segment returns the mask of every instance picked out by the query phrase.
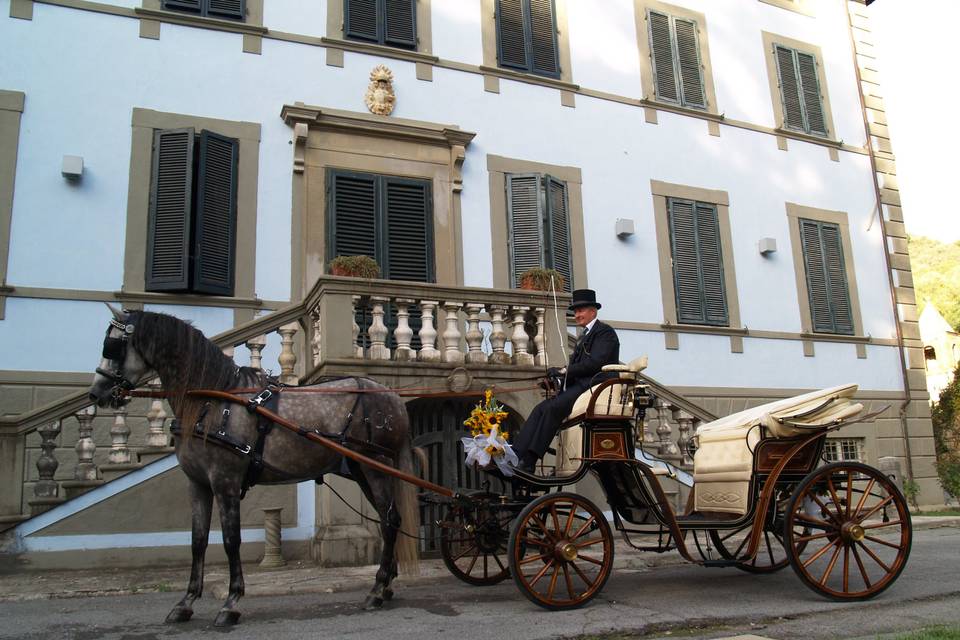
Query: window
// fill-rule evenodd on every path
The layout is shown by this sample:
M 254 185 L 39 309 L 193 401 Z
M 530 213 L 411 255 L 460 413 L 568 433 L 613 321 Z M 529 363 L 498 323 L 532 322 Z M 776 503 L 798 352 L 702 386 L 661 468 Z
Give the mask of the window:
M 382 277 L 387 279 L 431 282 L 435 281 L 433 249 L 432 195 L 430 181 L 373 174 L 331 170 L 328 175 L 328 254 L 331 258 L 341 255 L 368 255 L 375 258 L 380 266 Z
M 835 137 L 822 55 L 820 47 L 763 31 L 762 36 L 765 49 L 769 83 L 776 124 L 779 129 L 825 138 Z
M 344 34 L 347 38 L 373 42 L 379 44 L 413 49 L 417 48 L 417 13 L 416 0 L 344 0 Z M 333 3 L 338 0 L 328 0 Z
M 717 207 L 713 204 L 677 198 L 667 198 L 671 243 L 671 250 L 677 317 L 679 323 L 728 326 L 729 322 L 723 270 L 723 263 Z
M 564 277 L 563 291 L 570 292 L 573 288 L 572 277 L 568 194 L 566 183 L 551 175 L 531 174 L 506 174 L 506 192 L 508 213 L 511 286 L 518 287 L 521 274 L 528 269 L 537 267 L 555 269 Z
M 244 21 L 245 13 L 245 0 L 163 0 L 163 9 L 167 10 L 185 12 L 206 17 L 236 20 Z
M 839 225 L 832 223 L 801 218 L 799 222 L 807 288 L 812 321 L 813 331 L 817 332 L 850 335 L 854 334 L 854 325 Z
M 496 0 L 497 50 L 497 58 L 500 66 L 521 71 L 557 78 L 561 76 L 558 49 L 556 12 L 553 0 Z
M 7 274 L 15 179 L 19 142 L 20 123 L 25 101 L 25 93 L 0 89 L 0 320 L 4 319 L 7 281 Z
M 706 101 L 702 75 L 702 69 L 697 32 L 697 23 L 693 20 L 678 17 L 651 10 L 648 14 L 649 35 L 656 99 L 676 103 L 682 106 L 705 109 Z
M 155 131 L 154 138 L 146 259 L 145 290 L 150 291 L 174 291 L 233 296 L 237 208 L 237 194 L 238 140 L 203 129 L 198 135 L 192 127 Z
M 850 439 L 834 439 L 830 438 L 825 440 L 823 456 L 825 460 L 829 462 L 850 461 L 863 461 L 863 440 L 858 438 Z

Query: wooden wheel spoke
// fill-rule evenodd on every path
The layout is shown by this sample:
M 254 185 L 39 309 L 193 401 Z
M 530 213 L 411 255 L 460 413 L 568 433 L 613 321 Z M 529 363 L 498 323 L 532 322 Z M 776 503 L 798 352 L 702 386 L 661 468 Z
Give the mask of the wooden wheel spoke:
M 550 544 L 540 539 L 532 538 L 528 536 L 522 537 L 522 541 L 528 544 L 534 545 L 539 547 L 546 548 L 550 547 Z
M 872 587 L 872 585 L 856 547 L 851 547 L 854 557 L 859 569 L 860 573 L 865 585 L 868 589 Z
M 799 512 L 795 514 L 795 519 L 801 521 L 807 525 L 815 527 L 819 529 L 824 529 L 832 531 L 836 530 L 836 525 L 832 523 L 812 517 L 803 513 Z
M 472 551 L 478 550 L 475 544 L 471 544 L 468 548 L 458 555 L 453 558 L 454 562 L 462 558 Z
M 576 539 L 583 535 L 589 526 L 595 521 L 595 518 L 592 514 L 577 531 L 570 539 Z
M 489 572 L 488 561 L 489 557 L 488 554 L 484 553 L 483 558 L 483 573 L 484 577 L 489 577 Z
M 603 561 L 589 556 L 582 555 L 578 555 L 577 559 L 586 561 L 587 562 L 601 566 L 603 565 Z
M 832 476 L 827 479 L 828 488 L 832 501 L 836 508 L 836 513 L 839 515 L 843 513 L 842 504 L 837 494 L 836 489 L 834 485 Z
M 551 577 L 550 582 L 548 587 L 547 596 L 549 599 L 553 599 L 556 588 L 557 583 L 561 568 L 561 566 L 559 563 L 555 563 L 553 573 Z
M 545 553 L 532 557 L 523 559 L 518 562 L 519 565 L 524 565 L 539 561 L 544 561 L 551 558 L 551 554 Z
M 849 563 L 850 547 L 846 545 L 844 548 L 842 586 L 844 593 L 849 592 Z
M 860 523 L 867 520 L 875 513 L 891 502 L 894 498 L 893 494 L 890 494 L 882 501 L 876 505 L 875 505 L 865 514 L 859 518 Z
M 768 556 L 771 564 L 772 565 L 776 563 L 774 559 L 773 552 L 773 547 L 770 542 L 770 537 L 768 532 L 764 530 L 764 538 L 766 543 Z
M 847 473 L 846 499 L 847 497 L 846 515 L 849 520 L 851 513 L 852 494 L 853 482 L 852 471 L 848 468 Z
M 532 588 L 546 573 L 555 563 L 554 559 L 551 558 L 535 576 L 529 583 L 530 587 Z
M 808 542 L 813 540 L 825 538 L 831 534 L 828 533 L 813 534 L 815 535 L 803 536 L 794 538 L 794 541 L 798 543 Z
M 870 548 L 864 545 L 862 541 L 858 541 L 857 544 L 860 547 L 878 564 L 888 573 L 889 573 L 893 570 L 885 564 Z
M 807 567 L 811 564 L 817 560 L 822 556 L 832 547 L 837 545 L 837 541 L 832 541 L 820 549 L 803 563 L 803 567 Z
M 902 546 L 871 536 L 865 536 L 863 540 L 868 540 L 874 543 L 889 547 L 895 549 L 900 550 Z
M 506 567 L 504 565 L 501 561 L 496 553 L 495 552 L 492 556 L 496 562 L 499 567 L 501 571 L 506 571 Z
M 857 517 L 860 513 L 865 503 L 867 498 L 871 493 L 872 489 L 876 482 L 876 478 L 871 478 L 867 486 L 864 490 L 855 510 L 853 512 L 852 516 Z
M 588 589 L 594 582 L 586 575 L 584 573 L 574 561 L 567 563 L 574 569 Z
M 571 600 L 575 600 L 576 596 L 573 584 L 573 582 L 566 564 L 563 564 L 562 567 L 565 579 L 568 594 Z
M 468 575 L 471 574 L 476 564 L 479 557 L 479 548 L 476 548 L 476 552 L 472 558 L 470 562 L 469 566 L 464 573 Z
M 902 520 L 897 520 L 884 523 L 864 524 L 861 525 L 863 529 L 876 529 L 894 526 L 902 525 Z
M 590 540 L 584 542 L 580 542 L 573 545 L 577 548 L 581 548 L 591 546 L 598 544 L 602 544 L 604 541 L 601 537 L 596 539 Z
M 572 508 L 568 514 L 567 519 L 562 535 L 563 538 L 569 538 L 569 533 L 572 526 L 576 518 L 576 510 Z
M 550 514 L 553 524 L 553 532 L 560 532 L 559 517 L 556 508 L 556 503 L 552 503 L 550 507 Z
M 825 505 L 815 493 L 809 493 L 811 499 L 819 505 L 824 513 L 828 516 L 831 521 L 836 524 L 840 524 L 837 515 L 828 508 L 826 504 Z
M 841 546 L 837 545 L 835 550 L 820 580 L 820 585 L 825 585 L 827 581 L 835 566 L 840 554 L 841 550 Z

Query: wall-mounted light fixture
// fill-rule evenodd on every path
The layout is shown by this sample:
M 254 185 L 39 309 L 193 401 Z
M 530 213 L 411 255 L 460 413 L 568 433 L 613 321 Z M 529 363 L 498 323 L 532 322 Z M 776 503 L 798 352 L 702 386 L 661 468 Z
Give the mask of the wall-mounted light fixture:
M 760 239 L 758 243 L 759 251 L 764 256 L 777 251 L 776 238 L 765 237 Z
M 616 235 L 621 238 L 625 238 L 634 234 L 635 230 L 634 220 L 627 218 L 618 218 L 615 223 L 615 227 Z
M 64 155 L 63 157 L 61 173 L 63 177 L 73 181 L 79 180 L 81 178 L 83 171 L 83 156 Z

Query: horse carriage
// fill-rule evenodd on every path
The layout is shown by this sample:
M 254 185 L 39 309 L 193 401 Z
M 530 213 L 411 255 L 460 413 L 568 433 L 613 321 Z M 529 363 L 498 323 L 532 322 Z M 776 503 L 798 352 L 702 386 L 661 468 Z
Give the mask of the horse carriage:
M 416 476 L 403 401 L 388 389 L 364 379 L 342 378 L 309 387 L 278 389 L 257 370 L 237 367 L 197 330 L 169 315 L 114 311 L 90 397 L 101 405 L 122 403 L 142 383 L 158 374 L 179 422 L 177 454 L 188 479 L 193 507 L 193 567 L 186 595 L 166 617 L 170 623 L 189 619 L 203 586 L 203 566 L 213 498 L 217 499 L 230 571 L 229 595 L 217 617 L 218 626 L 236 623 L 244 587 L 239 555 L 239 502 L 249 485 L 316 480 L 326 473 L 350 474 L 379 514 L 383 543 L 380 568 L 366 605 L 374 608 L 394 596 L 390 583 L 404 563 L 413 564 L 419 531 L 416 486 L 443 502 L 440 553 L 451 574 L 472 585 L 493 585 L 510 577 L 531 602 L 551 610 L 581 607 L 599 593 L 613 570 L 615 529 L 634 548 L 655 552 L 678 551 L 686 560 L 708 567 L 734 567 L 754 573 L 774 572 L 789 565 L 809 588 L 833 600 L 869 599 L 890 586 L 904 569 L 911 547 L 911 523 L 906 500 L 893 482 L 880 471 L 855 461 L 821 465 L 826 433 L 869 417 L 852 398 L 857 385 L 839 386 L 759 406 L 698 427 L 693 477 L 635 446 L 653 396 L 639 375 L 647 359 L 603 368 L 615 374 L 584 393 L 561 428 L 556 467 L 552 476 L 516 470 L 508 480 L 495 467 L 486 471 L 504 481 L 509 490 L 454 491 Z M 610 510 L 604 510 L 583 494 L 562 490 L 590 476 L 598 479 Z M 675 512 L 661 483 L 665 478 L 691 485 L 684 513 Z M 304 447 L 304 438 L 320 445 Z

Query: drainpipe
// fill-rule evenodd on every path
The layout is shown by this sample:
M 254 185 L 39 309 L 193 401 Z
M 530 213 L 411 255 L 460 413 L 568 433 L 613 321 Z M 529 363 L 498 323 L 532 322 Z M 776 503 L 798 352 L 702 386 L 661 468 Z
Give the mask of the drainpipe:
M 894 280 L 884 216 L 882 206 L 882 198 L 878 184 L 876 160 L 863 92 L 862 79 L 857 59 L 856 43 L 853 30 L 854 28 L 850 6 L 848 3 L 846 7 L 852 56 L 858 87 L 858 93 L 866 136 L 866 144 L 870 161 L 878 216 L 884 245 L 883 251 L 887 274 L 892 307 L 894 313 L 897 341 L 905 398 L 898 411 L 900 421 L 906 459 L 906 475 L 912 482 L 914 478 L 908 421 L 906 414 L 911 398 L 911 394 L 906 359 L 904 353 L 904 343 L 895 291 L 896 287 Z

